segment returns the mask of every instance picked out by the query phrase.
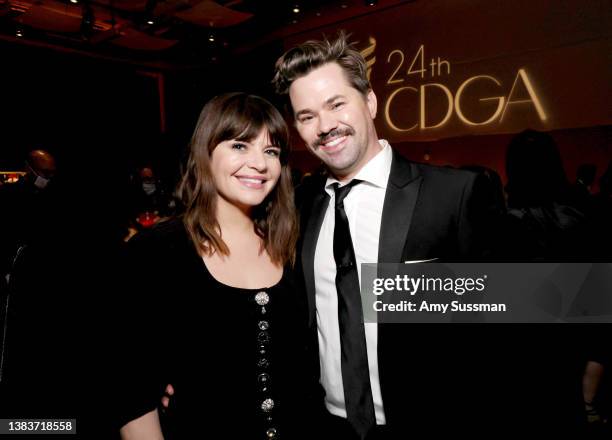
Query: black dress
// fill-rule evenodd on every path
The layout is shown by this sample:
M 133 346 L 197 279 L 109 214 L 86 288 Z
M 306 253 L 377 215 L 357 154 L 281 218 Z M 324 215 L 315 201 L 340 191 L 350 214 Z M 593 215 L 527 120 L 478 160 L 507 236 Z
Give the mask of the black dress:
M 121 408 L 121 423 L 134 419 L 158 407 L 166 383 L 172 383 L 176 393 L 168 410 L 161 413 L 165 438 L 213 438 L 213 432 L 223 432 L 229 438 L 267 439 L 297 438 L 287 433 L 298 428 L 307 413 L 305 393 L 313 376 L 306 372 L 304 336 L 306 327 L 304 310 L 298 304 L 298 296 L 290 269 L 285 269 L 281 280 L 278 284 L 257 289 L 236 288 L 220 283 L 209 272 L 189 239 L 180 219 L 159 225 L 151 231 L 131 239 L 128 263 L 131 297 L 124 335 L 127 361 L 123 379 L 126 391 Z

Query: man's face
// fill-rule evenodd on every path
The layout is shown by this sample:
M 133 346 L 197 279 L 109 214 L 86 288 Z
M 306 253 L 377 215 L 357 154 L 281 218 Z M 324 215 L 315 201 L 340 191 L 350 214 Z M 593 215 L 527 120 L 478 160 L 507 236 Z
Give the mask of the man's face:
M 36 152 L 31 154 L 26 162 L 26 175 L 25 179 L 41 190 L 45 188 L 53 178 L 55 176 L 56 170 L 55 160 L 48 153 Z
M 155 176 L 153 170 L 149 167 L 143 167 L 139 172 L 139 176 L 142 181 L 153 182 L 155 181 Z
M 349 83 L 341 67 L 336 63 L 327 63 L 295 81 L 290 86 L 289 93 L 297 130 L 309 149 L 326 164 L 330 172 L 340 180 L 350 180 L 380 149 L 373 121 L 377 106 L 375 94 L 370 90 L 365 97 Z

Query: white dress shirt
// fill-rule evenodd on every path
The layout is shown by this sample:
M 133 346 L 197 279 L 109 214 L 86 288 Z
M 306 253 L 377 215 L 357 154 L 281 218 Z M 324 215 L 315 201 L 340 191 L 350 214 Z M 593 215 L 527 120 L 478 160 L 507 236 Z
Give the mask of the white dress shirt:
M 336 268 L 333 253 L 333 237 L 335 221 L 335 200 L 333 184 L 339 181 L 331 177 L 326 180 L 325 191 L 331 196 L 320 231 L 315 252 L 314 263 L 318 335 L 321 373 L 321 383 L 326 392 L 325 404 L 329 412 L 340 417 L 347 418 L 341 368 L 341 347 L 338 314 L 338 302 L 335 282 Z M 382 150 L 359 171 L 354 178 L 363 181 L 358 185 L 354 186 L 344 200 L 344 206 L 347 216 L 355 253 L 359 280 L 361 284 L 361 263 L 377 263 L 381 221 L 385 195 L 392 162 L 392 150 L 387 141 L 379 140 Z M 386 424 L 379 379 L 377 349 L 377 323 L 365 323 L 365 332 L 370 379 L 377 424 Z

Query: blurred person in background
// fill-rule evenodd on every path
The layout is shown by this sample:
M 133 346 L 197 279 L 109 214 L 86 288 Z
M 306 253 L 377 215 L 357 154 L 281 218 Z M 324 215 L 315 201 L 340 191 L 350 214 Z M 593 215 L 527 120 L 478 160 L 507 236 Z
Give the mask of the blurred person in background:
M 150 227 L 161 220 L 169 217 L 175 213 L 176 203 L 172 194 L 161 179 L 157 175 L 152 166 L 147 164 L 138 168 L 132 180 L 129 201 L 131 222 L 135 231 Z
M 567 179 L 556 143 L 549 134 L 532 130 L 526 130 L 512 139 L 507 150 L 506 161 L 507 183 L 506 187 L 508 207 L 506 242 L 505 246 L 508 253 L 525 261 L 552 259 L 557 261 L 565 259 L 584 258 L 592 251 L 592 244 L 588 242 L 586 232 L 586 215 L 573 205 L 570 185 Z
M 35 150 L 28 154 L 24 177 L 20 182 L 4 186 L 0 195 L 2 210 L 0 233 L 3 271 L 10 272 L 2 297 L 2 354 L 0 388 L 0 418 L 64 418 L 77 419 L 77 430 L 82 438 L 110 438 L 96 408 L 106 405 L 97 397 L 110 379 L 108 363 L 114 348 L 108 344 L 115 325 L 107 319 L 116 308 L 122 292 L 116 289 L 114 265 L 121 253 L 122 196 L 126 188 L 117 186 L 115 174 L 107 172 L 112 161 L 102 148 L 92 146 L 80 150 L 71 164 L 65 156 L 57 166 L 54 156 L 47 151 Z
M 0 217 L 0 273 L 6 275 L 10 269 L 14 257 L 19 247 L 40 239 L 44 238 L 45 232 L 51 225 L 56 217 L 56 213 L 53 207 L 56 194 L 54 181 L 57 170 L 55 158 L 52 154 L 44 150 L 38 149 L 29 152 L 25 162 L 25 175 L 16 183 L 0 186 L 0 206 L 2 206 L 2 215 Z
M 588 215 L 592 214 L 593 206 L 592 186 L 595 180 L 597 168 L 595 164 L 581 164 L 578 168 L 576 182 L 570 187 L 570 196 L 572 204 L 579 210 L 585 214 Z

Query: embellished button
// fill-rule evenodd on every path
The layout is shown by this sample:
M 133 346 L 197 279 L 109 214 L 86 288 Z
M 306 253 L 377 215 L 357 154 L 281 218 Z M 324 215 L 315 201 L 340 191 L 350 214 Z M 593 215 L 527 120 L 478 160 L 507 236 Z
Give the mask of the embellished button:
M 269 295 L 264 291 L 259 291 L 255 296 L 255 300 L 258 305 L 263 306 L 267 305 L 269 302 Z
M 277 435 L 277 431 L 275 428 L 271 428 L 266 431 L 266 434 L 269 439 L 275 439 Z
M 263 331 L 261 332 L 259 332 L 257 336 L 257 339 L 260 344 L 267 344 L 270 340 L 269 334 L 267 332 Z
M 259 321 L 258 326 L 259 329 L 263 331 L 267 330 L 269 327 L 269 323 L 268 321 L 262 320 L 263 321 Z
M 258 375 L 258 380 L 261 385 L 265 384 L 270 380 L 270 376 L 266 373 L 262 373 Z
M 262 358 L 258 360 L 257 365 L 258 367 L 262 368 L 266 368 L 269 366 L 269 362 L 266 358 Z
M 269 399 L 266 399 L 262 402 L 261 407 L 262 411 L 267 412 L 271 412 L 274 407 L 274 402 L 272 399 L 268 398 Z

